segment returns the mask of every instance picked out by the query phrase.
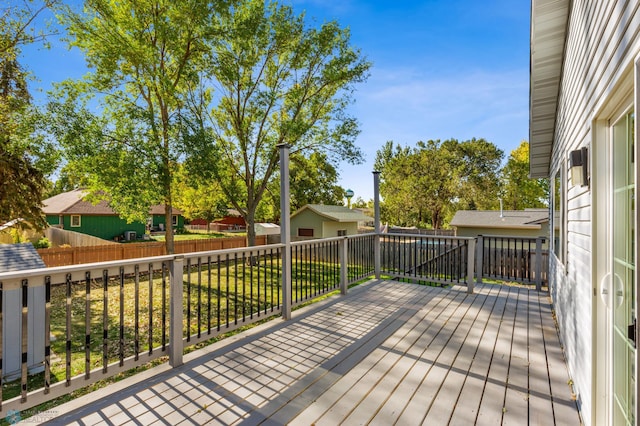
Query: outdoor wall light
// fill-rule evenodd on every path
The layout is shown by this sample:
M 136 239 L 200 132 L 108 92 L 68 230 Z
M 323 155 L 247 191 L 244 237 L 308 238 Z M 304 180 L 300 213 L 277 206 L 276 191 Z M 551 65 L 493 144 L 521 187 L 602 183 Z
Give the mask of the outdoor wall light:
M 570 153 L 569 158 L 571 174 L 571 180 L 573 185 L 587 186 L 589 185 L 588 168 L 588 151 L 586 147 L 582 147 L 581 149 L 572 151 Z

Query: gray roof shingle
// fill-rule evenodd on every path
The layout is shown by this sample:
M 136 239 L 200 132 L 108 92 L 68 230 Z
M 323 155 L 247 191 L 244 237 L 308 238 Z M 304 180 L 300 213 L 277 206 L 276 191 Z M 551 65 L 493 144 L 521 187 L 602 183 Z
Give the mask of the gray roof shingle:
M 70 214 L 85 215 L 117 215 L 109 205 L 107 201 L 101 201 L 95 205 L 83 199 L 86 196 L 87 192 L 81 189 L 77 189 L 53 196 L 43 201 L 43 212 L 48 215 Z M 150 207 L 150 214 L 164 214 L 164 205 L 158 205 Z M 180 210 L 174 207 L 172 210 L 172 214 L 183 214 Z
M 348 208 L 344 206 L 313 204 L 307 204 L 291 215 L 293 217 L 308 209 L 320 215 L 339 222 L 347 222 L 370 221 L 374 219 L 368 216 L 367 216 L 358 210 Z
M 6 272 L 41 268 L 45 268 L 46 266 L 39 254 L 31 243 L 24 243 L 22 244 L 0 244 L 0 272 Z
M 500 210 L 492 211 L 458 210 L 449 224 L 453 227 L 494 228 L 531 229 L 541 229 L 541 224 L 549 221 L 549 211 L 546 209 L 526 209 L 521 211 L 505 210 L 501 214 Z

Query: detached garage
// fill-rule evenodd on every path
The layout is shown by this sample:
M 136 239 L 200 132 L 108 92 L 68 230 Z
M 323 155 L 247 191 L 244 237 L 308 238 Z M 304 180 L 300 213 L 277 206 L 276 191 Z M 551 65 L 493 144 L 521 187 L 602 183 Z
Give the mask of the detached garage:
M 367 216 L 358 210 L 353 210 L 343 206 L 312 204 L 307 204 L 291 215 L 291 232 L 292 239 L 302 239 L 325 238 L 350 235 L 357 235 L 359 224 L 372 221 L 371 217 Z

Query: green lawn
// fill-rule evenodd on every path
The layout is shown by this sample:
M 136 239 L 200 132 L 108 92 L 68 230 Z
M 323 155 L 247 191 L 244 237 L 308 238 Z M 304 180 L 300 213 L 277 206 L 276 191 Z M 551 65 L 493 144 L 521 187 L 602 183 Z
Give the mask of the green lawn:
M 212 263 L 210 273 L 207 265 L 201 265 L 199 275 L 197 264 L 192 265 L 190 274 L 186 269 L 183 276 L 184 288 L 184 329 L 195 335 L 199 328 L 204 333 L 210 325 L 215 331 L 218 323 L 223 334 L 227 322 L 233 324 L 244 316 L 257 315 L 257 310 L 266 315 L 281 302 L 280 281 L 280 259 L 263 259 L 255 266 L 246 265 L 240 258 L 237 264 L 231 259 L 228 266 L 224 260 L 219 263 Z M 89 354 L 89 370 L 103 366 L 104 287 L 99 276 L 90 283 L 90 293 L 87 299 L 85 281 L 71 284 L 71 377 L 85 372 L 85 353 L 84 341 L 88 303 L 91 340 Z M 135 319 L 136 284 L 134 277 L 127 277 L 121 292 L 119 279 L 110 279 L 107 288 L 107 356 L 109 364 L 119 359 L 120 318 L 121 299 L 124 310 L 124 358 L 134 355 L 136 326 Z M 163 280 L 161 272 L 155 272 L 150 281 L 148 274 L 140 274 L 138 282 L 138 318 L 139 352 L 149 351 L 149 339 L 155 349 L 162 343 L 162 330 Z M 52 339 L 51 383 L 66 379 L 66 285 L 56 285 L 51 290 L 51 328 Z M 292 273 L 294 291 L 299 297 L 316 295 L 332 287 L 339 279 L 339 270 L 323 262 L 306 262 L 306 266 Z M 9 399 L 20 394 L 20 379 L 4 384 L 3 399 Z M 29 390 L 43 386 L 44 373 L 29 376 Z M 166 277 L 165 310 L 168 318 L 168 273 Z M 151 298 L 151 313 L 148 305 Z M 187 300 L 192 302 L 187 308 Z

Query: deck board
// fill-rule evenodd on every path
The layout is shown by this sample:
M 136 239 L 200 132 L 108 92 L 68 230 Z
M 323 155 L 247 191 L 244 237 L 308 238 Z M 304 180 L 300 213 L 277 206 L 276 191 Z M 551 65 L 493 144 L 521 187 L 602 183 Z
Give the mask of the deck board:
M 569 380 L 547 296 L 521 286 L 479 285 L 471 296 L 461 286 L 448 289 L 388 281 L 372 282 L 351 290 L 347 296 L 336 296 L 298 310 L 291 321 L 274 320 L 185 356 L 185 365 L 174 369 L 163 367 L 145 372 L 143 378 L 132 377 L 91 394 L 91 404 L 77 400 L 56 408 L 55 424 L 240 424 L 246 425 L 309 424 L 520 424 L 528 415 L 532 424 L 544 420 L 544 424 L 579 424 L 579 415 L 568 385 Z

